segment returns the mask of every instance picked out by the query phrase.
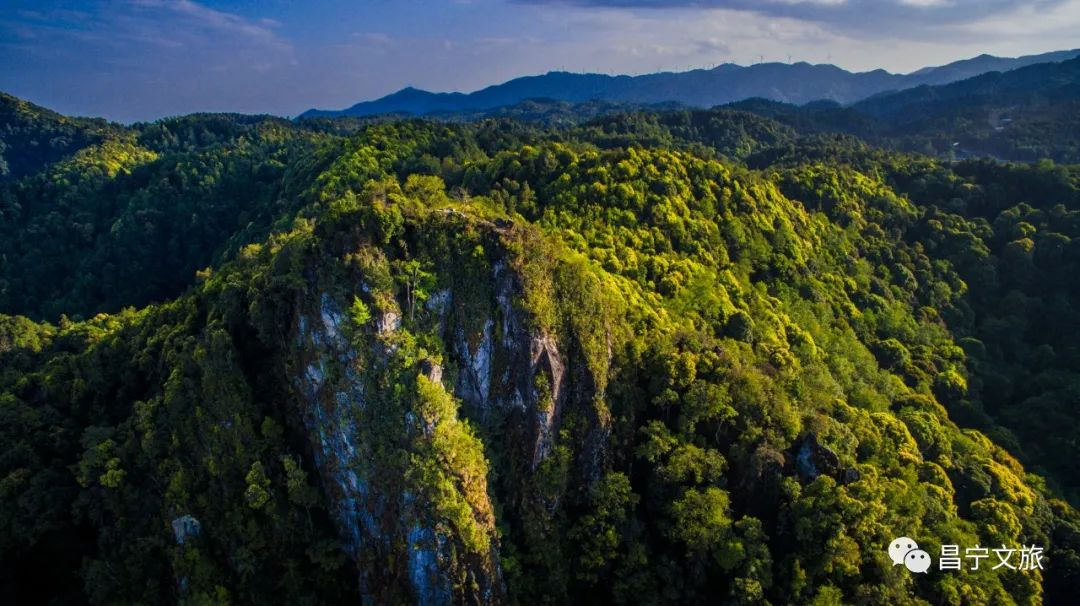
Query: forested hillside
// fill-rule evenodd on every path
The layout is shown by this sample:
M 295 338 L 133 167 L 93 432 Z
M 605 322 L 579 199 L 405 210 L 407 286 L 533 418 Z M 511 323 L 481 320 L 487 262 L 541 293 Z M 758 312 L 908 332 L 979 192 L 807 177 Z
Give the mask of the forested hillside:
M 0 169 L 0 180 L 16 178 L 37 172 L 46 166 L 91 144 L 100 142 L 116 131 L 115 127 L 102 120 L 69 118 L 0 92 Z
M 500 603 L 1070 604 L 1080 584 L 1080 351 L 1073 338 L 1080 323 L 1080 166 L 948 161 L 890 151 L 735 109 L 616 113 L 561 127 L 517 120 L 339 122 L 200 115 L 126 127 L 71 121 L 70 142 L 18 165 L 0 188 L 0 372 L 0 591 L 23 603 Z M 898 536 L 912 537 L 935 558 L 943 545 L 1042 545 L 1045 570 L 981 569 L 914 574 L 890 561 L 887 546 Z M 50 126 L 67 120 L 32 108 Z

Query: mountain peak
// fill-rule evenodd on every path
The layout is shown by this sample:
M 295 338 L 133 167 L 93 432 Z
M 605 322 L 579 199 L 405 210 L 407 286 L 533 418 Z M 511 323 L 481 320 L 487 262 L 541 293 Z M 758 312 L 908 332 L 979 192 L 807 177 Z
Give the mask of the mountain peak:
M 540 75 L 520 77 L 470 93 L 435 93 L 409 86 L 382 98 L 359 103 L 345 110 L 331 111 L 309 110 L 300 117 L 345 115 L 410 114 L 423 115 L 437 113 L 488 110 L 515 105 L 527 99 L 542 98 L 575 103 L 594 100 L 622 103 L 654 104 L 672 102 L 692 107 L 713 107 L 755 97 L 799 105 L 818 100 L 850 104 L 884 92 L 908 89 L 927 84 L 936 85 L 958 81 L 991 71 L 1007 71 L 1036 63 L 1061 61 L 1077 55 L 1080 51 L 1060 51 L 1011 59 L 984 54 L 938 67 L 927 67 L 905 75 L 891 73 L 883 69 L 855 73 L 831 64 L 767 62 L 745 66 L 725 62 L 710 69 L 618 76 L 553 70 Z
M 407 86 L 389 95 L 389 96 L 398 98 L 417 97 L 434 95 L 437 94 L 411 86 Z

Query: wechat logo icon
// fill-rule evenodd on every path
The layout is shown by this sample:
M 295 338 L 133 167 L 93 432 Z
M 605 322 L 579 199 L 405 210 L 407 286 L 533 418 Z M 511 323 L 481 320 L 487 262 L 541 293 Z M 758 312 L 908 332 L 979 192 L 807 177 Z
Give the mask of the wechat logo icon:
M 926 573 L 930 568 L 932 561 L 931 557 L 926 551 L 919 549 L 917 544 L 913 539 L 906 537 L 899 537 L 890 543 L 888 550 L 889 555 L 894 565 L 904 565 L 911 573 Z

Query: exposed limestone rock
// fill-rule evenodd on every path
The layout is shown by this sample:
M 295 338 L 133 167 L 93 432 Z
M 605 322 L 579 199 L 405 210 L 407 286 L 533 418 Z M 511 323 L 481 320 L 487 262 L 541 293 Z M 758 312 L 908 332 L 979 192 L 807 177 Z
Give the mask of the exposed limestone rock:
M 351 364 L 353 357 L 341 329 L 346 319 L 341 309 L 328 294 L 320 296 L 320 322 L 312 323 L 305 315 L 298 319 L 299 342 L 308 344 L 312 355 L 306 365 L 299 387 L 305 401 L 304 414 L 305 425 L 313 437 L 315 458 L 339 524 L 343 528 L 348 552 L 355 556 L 360 548 L 363 531 L 378 537 L 379 531 L 372 505 L 368 503 L 368 484 L 356 473 L 357 442 L 356 411 L 364 406 L 363 387 Z M 326 380 L 330 366 L 345 368 L 343 381 L 331 384 Z
M 439 555 L 446 541 L 429 527 L 416 523 L 410 530 L 408 536 L 409 562 L 408 560 L 409 577 L 415 593 L 416 603 L 420 606 L 437 606 L 451 603 L 451 590 L 449 578 L 443 573 Z
M 523 290 L 519 278 L 503 260 L 494 263 L 492 274 L 495 290 L 496 313 L 502 337 L 496 341 L 493 337 L 495 322 L 491 317 L 486 320 L 480 333 L 470 340 L 460 326 L 454 336 L 454 353 L 461 366 L 455 391 L 485 418 L 494 410 L 520 410 L 533 420 L 527 428 L 532 437 L 530 465 L 534 468 L 551 452 L 561 407 L 565 399 L 566 365 L 555 339 L 550 334 L 534 332 L 533 325 L 513 303 Z M 537 391 L 538 378 L 548 386 L 548 393 L 542 394 Z M 496 359 L 502 372 L 495 376 Z
M 437 384 L 442 385 L 442 378 L 443 370 L 441 365 L 433 360 L 429 359 L 425 359 L 420 362 L 420 371 L 430 381 Z
M 298 314 L 294 380 L 305 425 L 310 436 L 316 467 L 348 554 L 361 566 L 360 590 L 369 600 L 386 587 L 407 585 L 417 604 L 445 604 L 461 600 L 481 604 L 497 603 L 504 594 L 496 540 L 494 512 L 483 477 L 462 479 L 478 527 L 491 534 L 489 552 L 471 543 L 467 551 L 435 510 L 426 486 L 410 484 L 410 457 L 424 450 L 424 441 L 436 438 L 443 419 L 393 407 L 398 396 L 383 393 L 384 372 L 402 373 L 399 355 L 416 335 L 410 319 L 409 334 L 399 334 L 403 321 L 397 306 L 375 312 L 374 334 L 352 331 L 342 303 L 330 294 L 320 294 Z M 596 427 L 590 429 L 579 452 L 585 477 L 601 472 L 609 429 L 601 407 L 593 406 L 599 390 L 591 369 L 570 369 L 565 350 L 573 340 L 563 341 L 557 326 L 543 327 L 519 302 L 526 299 L 521 275 L 503 258 L 492 263 L 489 303 L 447 288 L 435 292 L 425 301 L 418 328 L 441 337 L 445 347 L 439 356 L 407 361 L 408 367 L 466 404 L 461 409 L 481 426 L 488 420 L 509 424 L 514 439 L 505 454 L 522 474 L 534 473 L 555 450 L 562 418 L 571 410 L 593 415 Z M 406 450 L 420 448 L 396 462 L 372 461 L 373 414 L 396 409 L 400 420 L 379 416 L 379 439 L 399 440 Z M 542 507 L 553 512 L 563 495 L 544 495 Z M 387 435 L 398 421 L 402 436 Z M 396 562 L 383 570 L 370 562 Z M 409 493 L 416 488 L 424 490 L 423 497 Z M 363 341 L 371 351 L 358 350 Z M 388 445 L 375 446 L 383 453 Z
M 860 475 L 857 469 L 843 467 L 837 454 L 832 450 L 818 442 L 816 434 L 809 433 L 796 443 L 793 449 L 795 453 L 795 470 L 804 481 L 811 481 L 822 475 L 827 475 L 837 480 L 841 483 L 850 483 L 858 480 Z
M 495 545 L 487 557 L 462 561 L 451 544 L 452 537 L 433 524 L 430 505 L 405 492 L 395 494 L 386 487 L 408 485 L 407 477 L 380 476 L 379 468 L 373 468 L 360 425 L 370 397 L 356 360 L 368 360 L 363 372 L 379 373 L 387 367 L 397 349 L 376 338 L 368 355 L 356 349 L 343 330 L 349 321 L 340 304 L 327 295 L 321 295 L 317 317 L 301 314 L 297 321 L 298 360 L 302 371 L 294 382 L 302 398 L 303 419 L 312 442 L 315 463 L 346 550 L 358 563 L 392 559 L 401 563 L 400 569 L 372 571 L 362 567 L 359 581 L 361 592 L 367 595 L 385 583 L 408 583 L 417 604 L 450 604 L 456 591 L 480 592 L 470 599 L 477 603 L 493 603 L 502 592 Z M 403 432 L 417 431 L 430 440 L 439 421 L 435 419 L 417 425 L 418 417 L 411 411 L 404 412 Z M 443 385 L 443 366 L 431 358 L 418 361 L 418 371 L 435 384 Z M 385 311 L 376 322 L 381 337 L 400 328 L 400 314 Z M 475 580 L 466 590 L 456 589 L 450 580 L 464 575 Z
M 463 329 L 459 328 L 456 334 L 457 348 L 456 352 L 461 361 L 458 385 L 458 395 L 467 401 L 475 405 L 481 410 L 485 410 L 489 402 L 491 382 L 491 364 L 493 352 L 493 344 L 492 337 L 493 323 L 490 319 L 485 322 L 479 340 L 475 345 L 471 345 Z
M 342 336 L 340 331 L 340 327 L 344 319 L 343 315 L 331 298 L 328 294 L 324 293 L 321 297 L 321 318 L 326 338 L 333 343 L 340 344 L 342 340 Z
M 537 432 L 532 463 L 534 467 L 550 453 L 553 444 L 553 433 L 557 415 L 563 400 L 565 379 L 565 367 L 553 338 L 547 335 L 533 337 L 530 349 L 531 356 L 530 371 L 534 379 L 534 386 L 531 396 L 536 405 Z M 535 390 L 535 377 L 542 377 L 549 387 L 550 394 L 540 394 Z M 539 402 L 540 398 L 550 398 L 549 402 Z
M 451 291 L 448 289 L 442 289 L 432 294 L 424 303 L 424 308 L 428 311 L 433 312 L 441 316 L 447 312 L 451 299 Z
M 172 520 L 171 524 L 177 545 L 184 545 L 186 540 L 190 538 L 197 538 L 201 533 L 201 524 L 198 519 L 189 514 L 187 514 Z
M 395 331 L 401 326 L 401 315 L 397 311 L 391 310 L 379 314 L 376 323 L 376 330 L 379 335 L 386 335 Z
M 823 474 L 833 476 L 840 472 L 840 462 L 836 453 L 818 442 L 815 433 L 809 433 L 801 441 L 797 449 L 795 457 L 796 470 L 800 476 L 806 480 L 811 481 Z

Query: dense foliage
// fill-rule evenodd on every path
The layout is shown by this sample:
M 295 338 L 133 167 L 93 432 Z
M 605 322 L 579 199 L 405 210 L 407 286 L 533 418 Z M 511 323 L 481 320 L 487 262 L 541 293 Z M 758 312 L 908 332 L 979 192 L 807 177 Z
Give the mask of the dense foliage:
M 232 116 L 196 116 L 120 130 L 4 186 L 0 316 L 0 550 L 4 593 L 27 599 L 101 603 L 398 602 L 900 604 L 1067 603 L 1080 583 L 1080 458 L 1075 264 L 1080 258 L 1080 168 L 1050 164 L 946 163 L 869 148 L 855 139 L 799 134 L 800 129 L 739 110 L 617 114 L 559 128 L 499 119 L 452 125 L 419 121 L 289 123 Z M 896 536 L 911 536 L 935 556 L 941 545 L 1043 545 L 1047 570 L 913 574 L 891 563 L 885 548 Z
M 282 120 L 230 116 L 191 116 L 137 127 L 84 147 L 31 176 L 0 185 L 0 308 L 7 312 L 55 319 L 61 314 L 86 317 L 100 311 L 116 311 L 126 305 L 140 306 L 176 295 L 192 281 L 195 272 L 234 254 L 243 245 L 266 236 L 276 221 L 286 225 L 301 203 L 299 195 L 318 171 L 320 135 L 297 129 Z
M 101 141 L 118 129 L 102 120 L 69 118 L 0 92 L 0 181 L 16 178 L 35 173 L 51 163 L 70 155 L 87 146 Z

